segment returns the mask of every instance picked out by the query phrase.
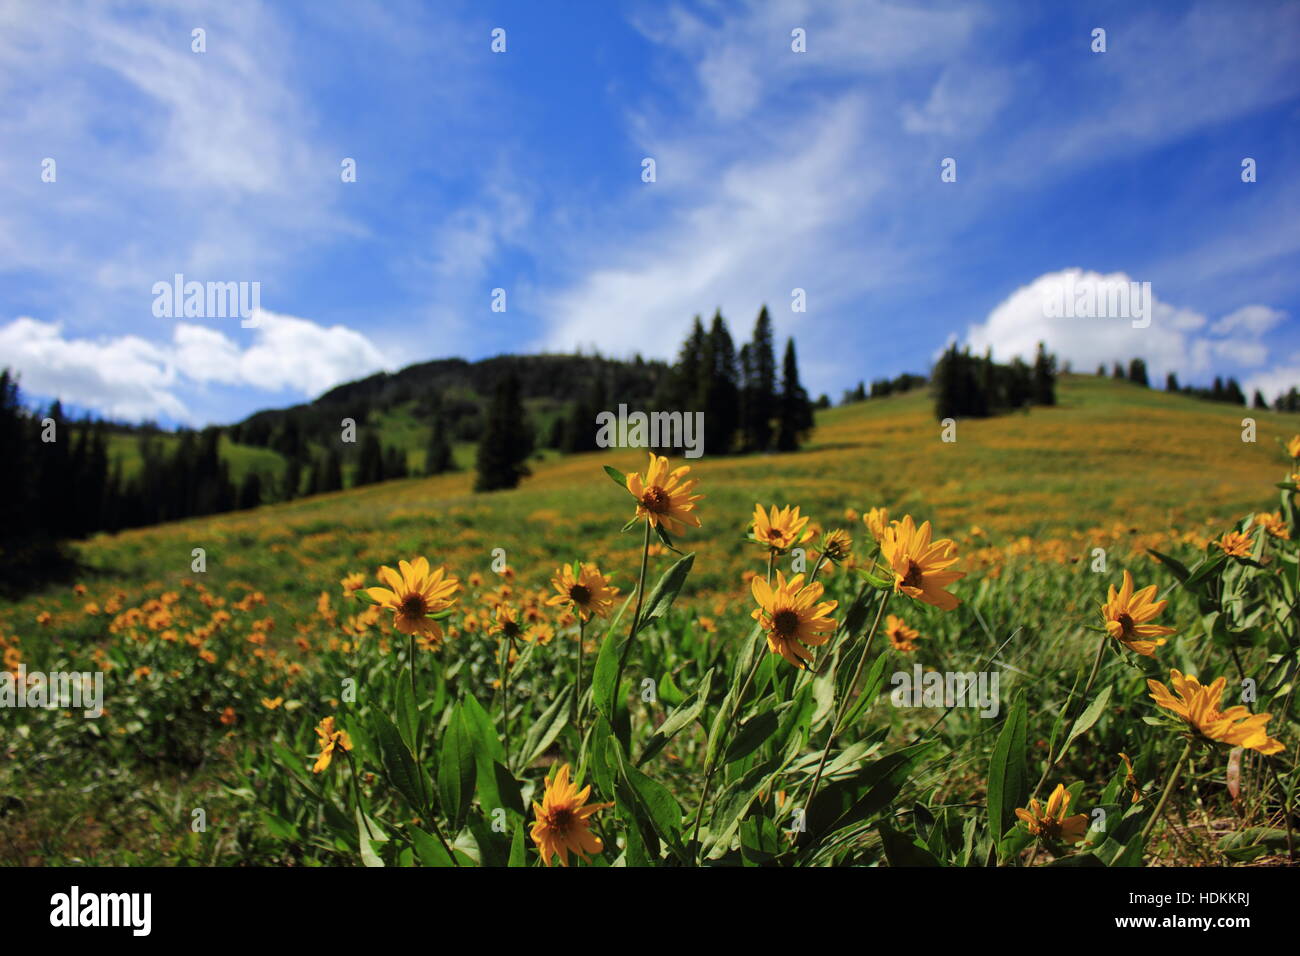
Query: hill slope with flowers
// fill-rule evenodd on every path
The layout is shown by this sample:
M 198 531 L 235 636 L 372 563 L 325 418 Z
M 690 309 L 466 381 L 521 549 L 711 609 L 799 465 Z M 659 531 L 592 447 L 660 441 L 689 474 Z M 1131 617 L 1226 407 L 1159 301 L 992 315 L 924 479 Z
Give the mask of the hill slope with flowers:
M 1233 724 L 1179 758 L 1177 735 L 1143 721 L 1158 711 L 1143 680 L 1174 686 L 1167 712 L 1203 692 L 1181 675 L 1252 677 L 1260 693 L 1250 711 L 1291 708 L 1288 673 L 1296 654 L 1293 516 L 1283 491 L 1292 417 L 1196 401 L 1101 378 L 1064 377 L 1057 407 L 958 424 L 955 442 L 945 442 L 922 393 L 823 411 L 806 450 L 791 455 L 689 461 L 701 525 L 673 538 L 687 562 L 632 521 L 635 500 L 601 471 L 645 469 L 645 452 L 625 450 L 545 461 L 517 491 L 474 496 L 469 473 L 378 485 L 245 512 L 100 537 L 80 545 L 82 583 L 0 606 L 7 669 L 104 671 L 104 717 L 80 721 L 58 710 L 0 709 L 0 801 L 6 809 L 6 862 L 530 863 L 575 854 L 605 863 L 1041 862 L 1080 852 L 1112 865 L 1157 857 L 1228 862 L 1278 856 L 1284 790 L 1295 790 L 1295 719 L 1275 718 L 1266 731 L 1287 741 L 1289 758 Z M 917 665 L 943 672 L 1000 672 L 997 713 L 891 705 L 885 676 Z M 799 507 L 810 525 L 776 514 L 778 554 L 747 538 L 755 504 Z M 1078 807 L 1108 807 L 1119 827 L 1074 848 Z M 1205 813 L 1153 831 L 1193 789 Z M 393 629 L 412 593 L 426 600 L 412 635 Z M 962 603 L 951 609 L 928 587 L 951 566 L 965 575 L 944 584 Z M 897 527 L 860 520 L 873 507 L 916 518 Z M 926 550 L 916 526 L 926 520 L 952 544 Z M 1208 543 L 1234 528 L 1243 534 L 1234 558 Z M 357 597 L 382 584 L 394 595 L 378 606 Z M 609 596 L 584 612 L 572 590 Z M 628 605 L 646 554 L 644 600 Z M 1258 422 L 1255 442 L 1241 440 L 1246 415 Z M 458 580 L 454 592 L 434 581 L 438 567 Z M 1150 584 L 1170 603 L 1152 614 Z M 1248 517 L 1278 511 L 1271 528 Z M 842 527 L 853 542 L 819 536 Z

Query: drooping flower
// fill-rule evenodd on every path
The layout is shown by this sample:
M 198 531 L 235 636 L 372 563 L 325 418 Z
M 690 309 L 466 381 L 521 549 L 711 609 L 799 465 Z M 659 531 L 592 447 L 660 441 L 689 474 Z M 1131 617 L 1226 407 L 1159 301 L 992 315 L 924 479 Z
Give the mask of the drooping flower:
M 1220 711 L 1222 696 L 1227 684 L 1227 677 L 1219 677 L 1208 686 L 1202 686 L 1194 675 L 1182 675 L 1176 668 L 1170 674 L 1173 694 L 1163 682 L 1147 679 L 1151 698 L 1160 706 L 1172 712 L 1185 721 L 1195 734 L 1204 739 L 1255 750 L 1266 755 L 1281 753 L 1285 748 L 1281 742 L 1267 736 L 1266 726 L 1272 716 L 1267 713 L 1252 715 L 1247 707 L 1239 705 Z
M 904 652 L 913 652 L 916 648 L 915 642 L 920 636 L 918 630 L 909 626 L 900 618 L 890 613 L 886 618 L 885 632 L 893 647 L 897 650 Z
M 918 529 L 910 515 L 905 515 L 901 522 L 888 526 L 881 540 L 881 554 L 895 576 L 894 590 L 944 610 L 953 610 L 960 602 L 956 596 L 945 590 L 948 585 L 965 576 L 965 572 L 949 570 L 958 560 L 956 545 L 948 538 L 932 542 L 930 521 L 926 521 Z
M 513 641 L 522 637 L 523 632 L 517 611 L 510 605 L 503 602 L 497 606 L 493 622 L 489 628 L 489 633 L 498 634 Z
M 645 475 L 634 472 L 626 474 L 626 487 L 636 500 L 636 518 L 646 518 L 652 527 L 660 527 L 674 535 L 684 531 L 686 526 L 700 527 L 700 521 L 695 512 L 696 502 L 704 496 L 691 494 L 698 479 L 682 480 L 690 470 L 690 466 L 680 466 L 670 472 L 667 458 L 650 453 L 648 466 Z
M 1237 557 L 1250 558 L 1252 549 L 1252 540 L 1250 536 L 1237 531 L 1226 532 L 1219 540 L 1212 542 L 1221 549 L 1226 555 Z
M 581 566 L 577 575 L 570 564 L 558 569 L 551 582 L 557 593 L 546 601 L 548 606 L 568 606 L 581 616 L 583 621 L 590 620 L 592 616 L 605 617 L 611 610 L 614 598 L 618 595 L 619 589 L 611 585 L 595 564 L 588 563 Z
M 313 768 L 313 773 L 321 773 L 330 766 L 335 750 L 346 751 L 352 751 L 352 742 L 347 732 L 335 728 L 333 716 L 326 716 L 315 729 L 321 749 Z
M 1153 584 L 1135 593 L 1133 577 L 1126 569 L 1123 573 L 1122 585 L 1118 593 L 1113 585 L 1109 585 L 1107 601 L 1100 608 L 1106 632 L 1125 646 L 1139 654 L 1153 658 L 1155 648 L 1166 643 L 1164 636 L 1175 633 L 1175 628 L 1148 623 L 1162 612 L 1168 601 L 1152 601 L 1158 588 Z
M 873 507 L 863 516 L 862 520 L 876 540 L 879 541 L 884 537 L 886 530 L 890 527 L 889 512 L 887 508 L 879 507 Z
M 782 572 L 778 570 L 776 583 L 773 587 L 761 576 L 755 576 L 751 583 L 753 595 L 759 606 L 751 615 L 766 632 L 769 649 L 800 669 L 813 658 L 809 648 L 825 644 L 838 625 L 829 616 L 838 605 L 837 601 L 818 602 L 825 591 L 821 583 L 804 584 L 804 574 L 796 575 L 787 581 Z
M 543 864 L 549 867 L 552 858 L 558 858 L 560 865 L 568 866 L 568 853 L 572 852 L 585 861 L 592 854 L 601 852 L 604 848 L 601 839 L 590 832 L 589 820 L 599 810 L 612 807 L 613 803 L 586 803 L 591 791 L 590 784 L 580 790 L 570 780 L 570 766 L 564 763 L 553 776 L 547 778 L 542 804 L 533 803 L 535 821 L 531 827 L 531 836 L 538 848 Z
M 1254 524 L 1263 528 L 1272 537 L 1289 541 L 1291 531 L 1279 512 L 1272 513 L 1259 513 L 1254 516 Z
M 1130 757 L 1125 752 L 1120 752 L 1119 755 L 1122 759 L 1125 766 L 1125 779 L 1124 786 L 1132 793 L 1131 803 L 1137 804 L 1142 798 L 1142 793 L 1140 784 L 1134 770 Z
M 1029 808 L 1016 808 L 1015 815 L 1027 825 L 1030 833 L 1038 837 L 1071 845 L 1080 842 L 1088 830 L 1088 814 L 1078 814 L 1066 817 L 1071 799 L 1063 784 L 1058 783 L 1044 808 L 1036 798 L 1031 799 Z
M 1289 439 L 1286 446 L 1288 454 L 1293 460 L 1300 459 L 1300 433 Z
M 755 504 L 751 534 L 751 538 L 776 552 L 783 552 L 810 539 L 814 533 L 806 528 L 810 520 L 808 516 L 801 516 L 799 507 L 786 506 L 778 511 L 775 505 L 770 507 L 770 513 L 765 513 L 761 505 Z
M 824 534 L 821 540 L 820 549 L 825 558 L 833 563 L 838 564 L 848 559 L 852 552 L 852 539 L 846 530 L 836 529 Z
M 380 567 L 377 577 L 389 587 L 371 587 L 365 591 L 378 605 L 394 612 L 394 624 L 398 631 L 407 634 L 419 634 L 436 641 L 442 639 L 443 633 L 439 622 L 428 616 L 445 610 L 455 604 L 455 596 L 460 587 L 458 579 L 446 576 L 445 568 L 441 566 L 431 572 L 427 559 L 418 556 L 413 562 L 399 561 L 400 574 L 388 566 Z

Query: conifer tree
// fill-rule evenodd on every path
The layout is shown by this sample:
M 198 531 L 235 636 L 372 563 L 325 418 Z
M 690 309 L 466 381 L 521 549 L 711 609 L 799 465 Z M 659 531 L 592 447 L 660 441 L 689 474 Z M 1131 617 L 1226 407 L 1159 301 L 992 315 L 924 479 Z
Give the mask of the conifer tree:
M 485 426 L 477 451 L 476 491 L 489 491 L 516 487 L 522 477 L 529 473 L 525 463 L 533 448 L 533 437 L 526 418 L 520 395 L 520 382 L 514 374 L 509 374 L 498 383 L 489 409 Z

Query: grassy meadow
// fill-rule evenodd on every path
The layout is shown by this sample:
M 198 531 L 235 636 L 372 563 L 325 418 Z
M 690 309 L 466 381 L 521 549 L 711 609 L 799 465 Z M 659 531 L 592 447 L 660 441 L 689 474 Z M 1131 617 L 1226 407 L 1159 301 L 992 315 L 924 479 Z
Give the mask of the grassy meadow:
M 1298 429 L 1295 417 L 1205 402 L 1101 378 L 1063 376 L 1056 407 L 958 423 L 956 442 L 943 442 L 927 395 L 919 392 L 821 411 L 811 441 L 797 454 L 689 460 L 702 526 L 672 537 L 678 555 L 634 520 L 636 500 L 604 473 L 645 471 L 645 451 L 624 450 L 539 460 L 519 490 L 475 496 L 472 471 L 387 483 L 243 512 L 102 536 L 75 545 L 84 570 L 76 587 L 56 586 L 0 606 L 0 651 L 9 670 L 103 672 L 104 716 L 87 721 L 65 709 L 7 709 L 0 714 L 0 861 L 11 864 L 541 865 L 540 846 L 567 845 L 566 862 L 596 865 L 1000 865 L 1284 862 L 1294 842 L 1286 820 L 1297 783 L 1295 702 L 1297 558 L 1286 442 Z M 751 579 L 799 572 L 815 577 L 836 627 L 806 670 L 769 651 Z M 1273 714 L 1266 733 L 1284 748 L 1266 756 L 1252 739 L 1195 734 L 1149 697 L 1148 678 L 1170 684 L 1170 670 L 1227 680 L 1224 710 L 1251 681 L 1250 712 Z M 872 507 L 930 523 L 959 557 L 951 611 L 896 590 L 889 549 L 862 520 Z M 393 610 L 360 599 L 383 567 L 420 557 L 459 580 L 453 604 L 417 636 L 395 630 Z M 1150 657 L 1107 635 L 1099 608 L 1125 572 L 1169 602 L 1155 620 L 1175 629 Z M 944 701 L 911 708 L 891 700 L 892 674 L 935 671 L 1000 675 L 996 715 Z M 551 583 L 559 568 L 577 561 L 594 564 L 620 593 L 586 622 Z M 749 537 L 755 504 L 800 507 L 812 537 L 774 555 Z M 1061 783 L 1071 799 L 1054 823 L 1025 822 Z M 852 536 L 852 555 L 832 562 L 818 542 L 837 527 Z M 1245 534 L 1247 555 L 1233 558 L 1211 543 L 1233 528 Z M 1251 521 L 1260 512 L 1279 512 L 1283 538 Z M 606 805 L 564 834 L 583 800 Z M 1257 420 L 1256 442 L 1242 442 L 1243 417 Z M 565 791 L 561 767 L 591 793 Z

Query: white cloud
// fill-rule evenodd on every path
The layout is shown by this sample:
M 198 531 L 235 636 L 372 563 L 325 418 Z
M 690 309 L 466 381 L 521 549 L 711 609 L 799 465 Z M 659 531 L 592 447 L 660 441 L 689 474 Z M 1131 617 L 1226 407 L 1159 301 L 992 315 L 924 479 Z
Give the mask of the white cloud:
M 1286 312 L 1263 305 L 1256 304 L 1244 306 L 1233 311 L 1216 322 L 1212 328 L 1215 333 L 1225 335 L 1240 331 L 1252 336 L 1259 336 L 1269 331 L 1286 318 Z
M 1185 383 L 1209 373 L 1218 358 L 1243 367 L 1262 365 L 1269 352 L 1259 337 L 1273 326 L 1275 311 L 1266 306 L 1243 306 L 1211 326 L 1204 314 L 1164 302 L 1152 294 L 1150 327 L 1136 328 L 1131 317 L 1061 318 L 1058 304 L 1068 297 L 1091 292 L 1099 303 L 1106 301 L 1107 291 L 1134 282 L 1126 273 L 1101 274 L 1076 268 L 1045 274 L 1015 291 L 990 312 L 986 320 L 969 328 L 965 341 L 977 353 L 991 347 L 995 357 L 1002 361 L 1017 356 L 1031 360 L 1039 341 L 1080 371 L 1141 356 L 1155 377 L 1175 371 Z M 1212 337 L 1232 332 L 1233 338 Z
M 307 320 L 259 310 L 250 346 L 243 348 L 218 329 L 177 321 L 171 343 L 158 345 L 132 335 L 100 340 L 65 337 L 62 324 L 21 317 L 0 328 L 0 354 L 20 375 L 24 391 L 94 409 L 110 417 L 131 420 L 166 418 L 181 422 L 193 422 L 192 410 L 182 396 L 208 385 L 240 386 L 268 393 L 292 393 L 311 398 L 333 386 L 392 366 L 364 334 L 340 325 L 325 327 Z

